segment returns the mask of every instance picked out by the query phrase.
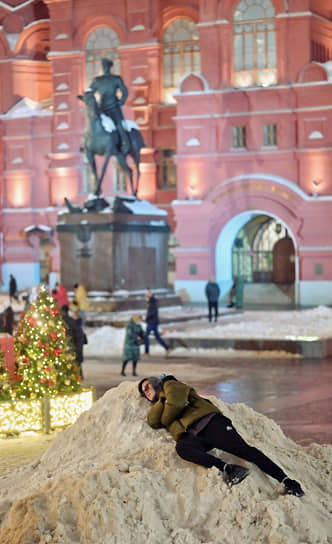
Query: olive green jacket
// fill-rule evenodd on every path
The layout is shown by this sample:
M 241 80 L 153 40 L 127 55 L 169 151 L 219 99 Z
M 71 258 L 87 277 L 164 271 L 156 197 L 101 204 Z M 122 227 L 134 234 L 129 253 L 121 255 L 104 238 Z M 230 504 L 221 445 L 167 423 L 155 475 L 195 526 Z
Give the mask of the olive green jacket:
M 206 415 L 213 413 L 218 413 L 221 411 L 208 400 L 198 395 L 194 389 L 187 385 L 174 379 L 169 379 L 164 382 L 163 387 L 158 400 L 149 411 L 147 417 L 148 424 L 155 429 L 165 427 L 171 434 L 175 440 L 178 440 L 183 433 L 194 423 Z

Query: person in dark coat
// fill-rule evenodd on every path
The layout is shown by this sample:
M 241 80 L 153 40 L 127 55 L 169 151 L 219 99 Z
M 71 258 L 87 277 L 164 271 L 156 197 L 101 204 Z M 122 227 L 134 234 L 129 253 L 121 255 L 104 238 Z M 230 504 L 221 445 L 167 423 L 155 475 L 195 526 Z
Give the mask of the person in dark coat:
M 249 469 L 240 465 L 226 463 L 208 452 L 213 449 L 218 449 L 255 464 L 264 472 L 284 485 L 286 493 L 300 497 L 304 495 L 301 485 L 295 480 L 290 479 L 285 472 L 262 452 L 256 448 L 247 444 L 234 427 L 232 421 L 223 415 L 219 408 L 209 400 L 202 397 L 191 387 L 179 381 L 173 376 L 164 376 L 160 378 L 152 376 L 141 380 L 138 385 L 139 393 L 153 404 L 147 415 L 147 422 L 153 429 L 166 428 L 176 441 L 176 452 L 182 459 L 208 468 L 215 467 L 220 470 L 229 486 L 237 485 L 249 475 Z
M 209 321 L 210 323 L 212 320 L 212 310 L 214 310 L 214 320 L 216 323 L 218 316 L 218 302 L 220 294 L 220 289 L 218 285 L 214 280 L 214 278 L 211 278 L 206 285 L 205 290 L 205 294 L 207 298 L 208 303 Z
M 16 280 L 12 274 L 10 274 L 9 279 L 10 277 L 9 286 L 9 293 L 10 303 L 12 303 L 12 299 L 17 300 L 18 300 L 17 289 L 17 284 Z
M 164 348 L 166 352 L 167 357 L 171 349 L 169 347 L 160 336 L 158 329 L 159 322 L 158 307 L 158 302 L 156 298 L 149 289 L 146 293 L 147 308 L 146 321 L 147 325 L 145 337 L 145 354 L 148 355 L 149 353 L 149 336 L 151 332 L 154 332 L 155 338 Z
M 8 306 L 5 310 L 3 314 L 3 331 L 11 335 L 13 335 L 14 323 L 14 312 L 11 306 Z
M 123 354 L 123 360 L 121 374 L 123 376 L 125 376 L 125 369 L 128 362 L 132 360 L 132 372 L 133 376 L 137 376 L 136 371 L 137 362 L 140 358 L 140 344 L 144 342 L 144 332 L 142 327 L 139 323 L 141 318 L 140 314 L 134 314 L 128 323 L 126 331 Z
M 80 374 L 83 380 L 83 373 L 82 364 L 84 359 L 83 354 L 83 346 L 87 343 L 87 339 L 82 326 L 82 320 L 80 316 L 74 312 L 72 317 L 69 314 L 69 309 L 68 305 L 63 305 L 61 309 L 63 319 L 68 326 L 67 333 L 71 338 L 76 355 L 76 360 L 79 365 L 80 369 Z

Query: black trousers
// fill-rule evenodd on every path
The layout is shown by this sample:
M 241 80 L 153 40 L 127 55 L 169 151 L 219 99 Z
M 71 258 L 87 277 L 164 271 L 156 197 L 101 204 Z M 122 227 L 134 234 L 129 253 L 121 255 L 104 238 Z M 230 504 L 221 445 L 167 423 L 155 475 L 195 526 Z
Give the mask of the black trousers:
M 208 304 L 209 318 L 210 323 L 212 319 L 212 310 L 214 310 L 214 320 L 217 321 L 218 315 L 218 302 L 210 302 L 209 300 Z
M 136 375 L 136 372 L 137 360 L 132 360 L 132 369 L 133 375 Z M 124 360 L 122 364 L 122 369 L 121 373 L 124 374 L 127 364 L 130 360 L 126 359 L 128 360 Z
M 207 453 L 210 449 L 216 448 L 235 455 L 258 466 L 262 471 L 281 482 L 286 476 L 283 470 L 258 449 L 247 444 L 235 429 L 232 424 L 231 420 L 220 414 L 216 414 L 210 421 L 206 427 L 196 436 L 187 431 L 176 443 L 176 450 L 179 456 L 184 459 L 208 468 L 215 466 L 221 470 L 223 470 L 225 463 L 211 454 Z

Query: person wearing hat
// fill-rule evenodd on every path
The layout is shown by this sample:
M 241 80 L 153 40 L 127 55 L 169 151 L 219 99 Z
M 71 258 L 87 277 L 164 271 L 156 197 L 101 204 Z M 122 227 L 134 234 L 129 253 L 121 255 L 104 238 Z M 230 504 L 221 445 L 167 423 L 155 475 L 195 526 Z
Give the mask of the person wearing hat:
M 214 466 L 220 470 L 229 486 L 237 485 L 248 476 L 249 472 L 247 468 L 240 465 L 226 463 L 208 452 L 214 448 L 222 450 L 255 464 L 264 472 L 284 484 L 286 493 L 301 497 L 304 493 L 299 483 L 289 478 L 282 469 L 258 449 L 246 443 L 234 427 L 231 420 L 223 415 L 219 408 L 210 401 L 202 397 L 191 387 L 179 381 L 172 375 L 159 378 L 153 377 L 144 378 L 138 383 L 138 388 L 141 395 L 153 404 L 147 415 L 147 422 L 153 429 L 166 428 L 176 441 L 176 451 L 181 458 L 205 467 L 210 468 Z
M 137 376 L 136 371 L 137 362 L 140 358 L 140 344 L 144 342 L 144 332 L 142 326 L 138 323 L 141 319 L 141 314 L 134 314 L 128 323 L 126 330 L 126 332 L 123 353 L 123 360 L 121 374 L 123 376 L 125 376 L 125 369 L 128 362 L 132 360 L 132 372 L 133 376 Z

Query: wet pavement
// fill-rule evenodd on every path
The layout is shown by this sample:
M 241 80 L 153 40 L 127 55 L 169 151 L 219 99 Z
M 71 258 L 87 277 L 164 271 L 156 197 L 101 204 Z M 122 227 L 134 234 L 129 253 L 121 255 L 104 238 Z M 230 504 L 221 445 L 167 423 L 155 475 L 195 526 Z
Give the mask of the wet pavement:
M 278 360 L 262 360 L 258 361 L 236 360 L 237 377 L 208 386 L 203 386 L 199 389 L 202 393 L 214 395 L 229 403 L 242 402 L 277 422 L 286 434 L 301 445 L 307 445 L 313 442 L 332 444 L 332 360 Z M 223 361 L 223 366 L 226 370 L 231 365 L 234 370 L 234 362 Z

